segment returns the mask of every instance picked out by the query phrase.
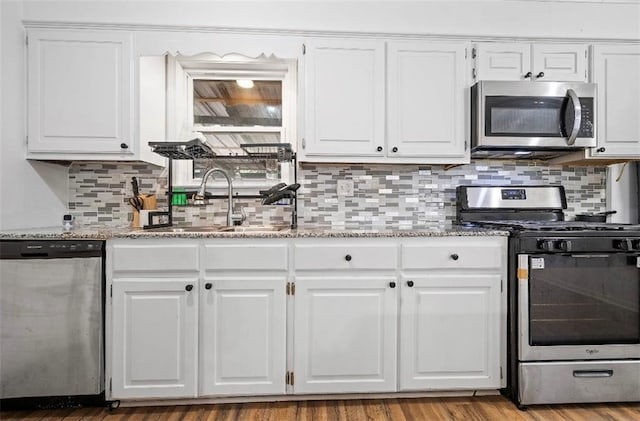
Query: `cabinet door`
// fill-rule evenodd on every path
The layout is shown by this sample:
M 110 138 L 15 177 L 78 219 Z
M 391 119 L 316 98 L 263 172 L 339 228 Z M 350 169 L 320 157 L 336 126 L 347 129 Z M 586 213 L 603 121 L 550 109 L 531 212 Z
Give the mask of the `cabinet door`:
M 517 80 L 531 80 L 524 76 L 531 71 L 531 57 L 530 44 L 526 43 L 479 43 L 475 45 L 476 63 L 476 76 L 477 80 L 496 80 L 500 81 Z
M 328 40 L 307 40 L 305 62 L 305 137 L 303 148 L 306 155 L 361 156 L 383 156 L 385 151 L 376 149 L 384 146 L 385 63 L 384 58 L 384 41 Z
M 201 308 L 201 379 L 200 396 L 225 395 L 244 395 L 285 394 L 286 354 L 286 296 L 285 292 L 286 276 L 258 278 L 212 278 L 203 280 Z
M 424 42 L 389 42 L 388 47 L 388 96 L 389 136 L 387 142 L 388 148 L 387 155 L 393 157 L 465 157 L 465 118 L 467 85 L 465 52 L 466 44 L 461 43 L 443 44 Z
M 297 277 L 295 285 L 294 354 L 294 393 L 334 393 L 389 392 L 396 390 L 397 289 L 389 284 L 397 282 L 394 277 L 357 277 L 353 275 L 333 278 L 307 277 Z
M 112 399 L 141 398 L 196 398 L 197 342 L 197 308 L 198 288 L 196 279 L 117 279 L 113 281 L 112 374 Z
M 640 160 L 640 124 L 637 117 L 640 113 L 640 45 L 595 45 L 593 49 L 593 82 L 598 84 L 597 127 L 598 150 L 592 153 L 598 156 L 624 156 Z
M 572 81 L 587 82 L 587 45 L 583 44 L 532 44 L 533 80 L 544 81 Z
M 134 152 L 131 140 L 130 117 L 132 96 L 131 83 L 131 57 L 130 34 L 109 32 L 35 30 L 29 31 L 28 60 L 28 152 L 117 153 L 126 155 Z
M 404 390 L 500 388 L 500 293 L 500 275 L 451 274 L 426 275 L 404 279 L 402 283 L 401 297 L 400 372 L 399 388 Z

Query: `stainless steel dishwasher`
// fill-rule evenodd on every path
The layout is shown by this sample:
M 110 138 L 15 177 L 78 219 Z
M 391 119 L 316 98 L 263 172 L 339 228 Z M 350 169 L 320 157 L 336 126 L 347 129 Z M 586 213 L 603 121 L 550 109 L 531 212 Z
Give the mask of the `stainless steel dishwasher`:
M 0 245 L 0 398 L 4 400 L 14 398 L 97 396 L 104 391 L 104 363 L 103 338 L 104 242 L 91 240 L 1 240 Z

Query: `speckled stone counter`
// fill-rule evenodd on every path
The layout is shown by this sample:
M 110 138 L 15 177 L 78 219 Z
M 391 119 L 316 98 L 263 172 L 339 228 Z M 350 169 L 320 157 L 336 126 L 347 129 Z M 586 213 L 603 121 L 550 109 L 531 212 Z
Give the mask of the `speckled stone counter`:
M 350 229 L 340 230 L 329 227 L 310 227 L 272 231 L 221 232 L 207 230 L 198 232 L 197 228 L 192 230 L 188 227 L 182 227 L 145 230 L 141 229 L 100 227 L 79 227 L 69 231 L 65 231 L 61 228 L 41 228 L 0 231 L 0 240 L 13 239 L 72 240 L 88 239 L 96 240 L 106 240 L 114 238 L 146 239 L 161 238 L 321 238 L 331 238 L 418 237 L 467 236 L 508 236 L 508 231 L 473 228 L 468 228 L 452 225 L 446 226 L 438 225 L 407 229 Z

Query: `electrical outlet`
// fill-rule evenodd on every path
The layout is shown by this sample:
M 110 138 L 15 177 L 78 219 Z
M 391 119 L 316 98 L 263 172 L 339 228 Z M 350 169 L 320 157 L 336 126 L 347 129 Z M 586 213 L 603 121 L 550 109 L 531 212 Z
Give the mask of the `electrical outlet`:
M 342 197 L 348 197 L 353 196 L 354 192 L 354 185 L 353 180 L 338 180 L 337 183 L 337 196 Z

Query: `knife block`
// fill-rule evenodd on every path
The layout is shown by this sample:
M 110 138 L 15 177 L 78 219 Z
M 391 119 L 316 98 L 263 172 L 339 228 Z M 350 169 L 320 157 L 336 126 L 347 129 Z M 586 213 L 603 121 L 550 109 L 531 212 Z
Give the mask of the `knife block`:
M 143 209 L 146 210 L 153 210 L 157 209 L 157 200 L 155 195 L 149 194 L 145 194 L 147 195 L 139 195 L 143 202 Z

